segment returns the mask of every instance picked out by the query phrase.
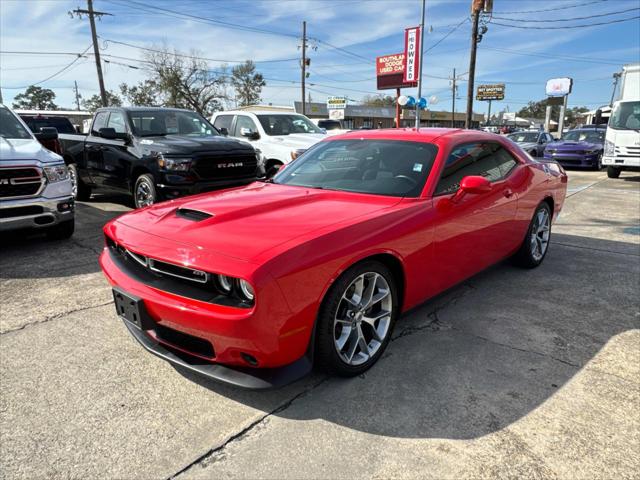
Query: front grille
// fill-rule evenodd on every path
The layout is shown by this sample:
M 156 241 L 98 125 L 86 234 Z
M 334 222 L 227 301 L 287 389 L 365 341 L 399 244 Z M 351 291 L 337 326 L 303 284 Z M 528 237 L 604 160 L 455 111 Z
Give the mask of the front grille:
M 628 146 L 626 147 L 615 147 L 615 156 L 624 157 L 629 157 L 631 158 L 640 157 L 640 147 Z
M 158 323 L 155 324 L 154 331 L 157 339 L 160 341 L 169 345 L 199 356 L 212 359 L 216 356 L 212 344 L 208 341 L 198 337 L 170 328 Z
M 120 270 L 136 281 L 154 288 L 184 297 L 215 304 L 244 308 L 251 308 L 254 304 L 235 297 L 223 294 L 218 288 L 214 279 L 215 275 L 210 273 L 150 258 L 138 253 L 131 252 L 107 236 L 106 241 L 111 258 Z
M 257 160 L 255 154 L 238 153 L 232 153 L 228 154 L 204 154 L 196 156 L 193 171 L 200 179 L 205 180 L 230 179 L 236 178 L 251 177 L 256 175 L 257 165 Z
M 23 197 L 36 195 L 40 190 L 43 184 L 43 178 L 39 169 L 33 168 L 0 168 L 0 198 L 19 197 Z
M 0 209 L 0 218 L 9 218 L 25 216 L 34 215 L 40 214 L 44 212 L 43 207 L 34 205 L 34 206 L 13 207 L 11 208 Z

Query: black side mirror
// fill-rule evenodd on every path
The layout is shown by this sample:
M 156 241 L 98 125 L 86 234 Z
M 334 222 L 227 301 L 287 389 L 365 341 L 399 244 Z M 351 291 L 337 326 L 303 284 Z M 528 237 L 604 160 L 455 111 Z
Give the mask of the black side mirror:
M 100 137 L 111 140 L 123 140 L 127 141 L 130 139 L 129 135 L 125 132 L 116 132 L 114 128 L 104 127 L 106 128 L 100 128 L 99 133 Z
M 42 127 L 39 132 L 35 133 L 35 137 L 40 141 L 49 141 L 58 139 L 58 130 L 54 127 Z
M 228 136 L 229 133 L 227 128 L 223 127 L 218 128 L 218 132 L 219 131 L 221 135 L 226 136 Z
M 603 123 L 602 118 L 602 111 L 601 109 L 597 109 L 595 115 L 594 123 L 597 125 L 601 124 Z

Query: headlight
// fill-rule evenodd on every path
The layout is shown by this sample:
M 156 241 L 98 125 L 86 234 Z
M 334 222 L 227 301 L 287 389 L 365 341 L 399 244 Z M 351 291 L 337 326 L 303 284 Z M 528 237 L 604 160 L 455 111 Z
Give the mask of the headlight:
M 290 154 L 291 154 L 291 159 L 294 160 L 301 155 L 307 150 L 305 149 L 294 149 L 296 150 L 292 150 Z
M 609 156 L 614 156 L 615 152 L 615 147 L 614 143 L 608 140 L 605 140 L 604 147 L 604 155 Z
M 222 292 L 227 294 L 232 292 L 233 284 L 233 279 L 230 277 L 223 275 L 218 275 L 217 277 L 217 281 L 218 285 Z
M 254 291 L 252 286 L 245 280 L 241 279 L 239 282 L 239 286 L 241 295 L 245 299 L 249 301 L 253 301 L 254 299 Z
M 159 168 L 165 170 L 170 171 L 181 172 L 185 172 L 189 171 L 192 162 L 192 158 L 167 158 L 160 154 L 157 159 L 157 161 Z
M 598 152 L 600 150 L 596 149 L 588 149 L 590 150 L 585 150 L 585 152 L 583 152 L 587 155 L 590 155 Z
M 257 163 L 258 166 L 260 166 L 264 165 L 265 161 L 265 158 L 262 152 L 259 148 L 255 148 Z
M 52 183 L 61 181 L 65 180 L 69 178 L 69 173 L 68 169 L 66 165 L 55 165 L 57 166 L 44 167 L 44 171 L 48 181 Z

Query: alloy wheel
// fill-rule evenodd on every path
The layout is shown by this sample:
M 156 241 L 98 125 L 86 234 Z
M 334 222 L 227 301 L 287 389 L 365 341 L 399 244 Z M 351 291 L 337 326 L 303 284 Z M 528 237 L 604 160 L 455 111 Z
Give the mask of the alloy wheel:
M 138 208 L 146 207 L 153 204 L 155 199 L 152 191 L 149 185 L 146 182 L 142 181 L 137 184 L 136 190 L 136 203 Z
M 353 366 L 362 365 L 374 356 L 379 350 L 390 333 L 390 325 L 394 307 L 393 300 L 388 282 L 381 274 L 374 272 L 366 272 L 355 278 L 344 292 L 339 303 L 334 320 L 333 331 L 335 348 L 341 360 L 345 363 Z
M 76 167 L 73 165 L 69 165 L 68 167 L 69 177 L 71 181 L 71 190 L 72 196 L 74 200 L 77 199 L 78 195 L 78 180 Z
M 550 235 L 550 216 L 547 209 L 541 208 L 537 213 L 532 227 L 530 243 L 532 256 L 536 262 L 539 262 L 544 256 L 548 247 Z

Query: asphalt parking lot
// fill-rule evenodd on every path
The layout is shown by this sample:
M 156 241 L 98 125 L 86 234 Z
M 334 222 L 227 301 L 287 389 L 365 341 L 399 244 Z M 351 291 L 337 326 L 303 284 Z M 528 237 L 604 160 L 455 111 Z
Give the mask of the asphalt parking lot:
M 615 181 L 602 172 L 571 172 L 567 204 L 554 228 L 551 248 L 543 266 L 533 271 L 519 270 L 505 262 L 482 273 L 404 317 L 396 327 L 393 340 L 381 362 L 363 376 L 347 380 L 314 374 L 281 390 L 265 392 L 242 391 L 196 378 L 143 351 L 115 315 L 109 287 L 98 267 L 97 256 L 102 246 L 101 224 L 127 209 L 119 198 L 103 197 L 78 205 L 76 235 L 69 241 L 52 242 L 39 237 L 5 240 L 0 246 L 0 478 L 391 478 L 638 478 L 640 463 L 640 177 L 627 173 Z

